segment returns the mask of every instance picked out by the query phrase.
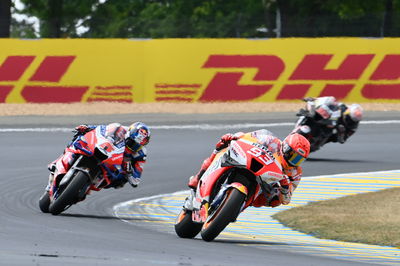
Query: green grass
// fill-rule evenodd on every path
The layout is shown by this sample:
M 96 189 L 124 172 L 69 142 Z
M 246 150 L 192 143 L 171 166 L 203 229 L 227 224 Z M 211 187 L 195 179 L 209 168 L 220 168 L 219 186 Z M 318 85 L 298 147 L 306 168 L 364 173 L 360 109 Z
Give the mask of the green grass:
M 391 246 L 400 248 L 400 188 L 392 188 L 379 191 L 343 197 L 335 199 L 316 202 L 311 203 L 304 206 L 293 208 L 277 213 L 273 217 L 285 225 L 294 229 L 314 236 L 320 238 L 351 242 L 355 242 L 369 244 Z

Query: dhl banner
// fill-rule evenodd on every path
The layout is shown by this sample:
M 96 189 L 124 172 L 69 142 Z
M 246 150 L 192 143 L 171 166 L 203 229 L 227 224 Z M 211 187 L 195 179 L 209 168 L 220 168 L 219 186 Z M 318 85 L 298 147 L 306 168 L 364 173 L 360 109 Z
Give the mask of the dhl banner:
M 381 101 L 379 102 L 400 101 L 400 39 L 393 38 L 383 39 L 338 38 L 306 39 L 285 39 L 254 40 L 248 39 L 167 39 L 145 40 L 111 39 L 58 39 L 28 40 L 0 39 L 0 103 L 55 103 L 109 101 L 132 102 L 184 102 L 253 101 L 258 102 L 291 101 L 303 98 L 332 95 L 343 101 L 364 102 Z

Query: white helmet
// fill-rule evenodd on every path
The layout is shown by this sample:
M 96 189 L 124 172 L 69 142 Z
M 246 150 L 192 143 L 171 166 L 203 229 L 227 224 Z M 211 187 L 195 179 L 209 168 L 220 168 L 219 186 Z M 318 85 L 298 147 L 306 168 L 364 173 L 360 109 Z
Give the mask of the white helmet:
M 346 118 L 348 117 L 354 122 L 358 122 L 362 120 L 363 116 L 363 108 L 358 104 L 353 104 L 348 107 L 348 108 L 345 112 Z

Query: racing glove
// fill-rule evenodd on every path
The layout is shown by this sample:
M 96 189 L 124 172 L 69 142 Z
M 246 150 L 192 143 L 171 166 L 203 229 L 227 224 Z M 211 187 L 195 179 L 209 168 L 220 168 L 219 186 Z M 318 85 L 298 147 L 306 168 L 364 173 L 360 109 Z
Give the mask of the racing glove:
M 288 177 L 284 177 L 286 178 L 281 179 L 279 182 L 282 189 L 281 190 L 281 191 L 285 191 L 287 194 L 288 188 L 289 190 L 290 181 Z
M 75 141 L 78 137 L 83 135 L 89 132 L 95 128 L 95 126 L 91 126 L 84 124 L 83 124 L 76 127 L 75 128 L 72 132 L 75 133 L 72 141 Z
M 76 127 L 75 128 L 73 132 L 77 133 L 84 134 L 92 130 L 93 128 L 90 126 L 85 124 L 81 124 L 83 125 L 80 125 Z
M 216 144 L 215 149 L 217 151 L 219 151 L 225 148 L 229 145 L 232 140 L 234 140 L 238 139 L 238 137 L 233 135 L 234 134 L 229 133 L 224 135 L 223 135 L 218 143 Z
M 280 192 L 281 190 L 280 200 L 284 205 L 289 204 L 291 199 L 292 193 L 292 185 L 288 177 L 286 177 L 279 181 L 280 185 Z
M 139 184 L 141 180 L 140 178 L 140 174 L 137 174 L 132 166 L 132 162 L 129 161 L 124 163 L 125 174 L 125 178 L 129 183 L 132 187 L 137 187 Z
M 138 186 L 141 180 L 140 178 L 135 177 L 131 174 L 128 174 L 126 177 L 126 178 L 131 186 L 135 188 Z

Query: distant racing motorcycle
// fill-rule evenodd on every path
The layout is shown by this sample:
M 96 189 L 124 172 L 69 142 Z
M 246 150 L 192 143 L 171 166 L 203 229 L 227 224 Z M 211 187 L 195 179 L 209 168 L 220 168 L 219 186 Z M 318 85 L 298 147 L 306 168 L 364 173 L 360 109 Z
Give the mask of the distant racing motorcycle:
M 192 190 L 190 195 L 185 200 L 184 205 L 175 222 L 175 230 L 177 235 L 182 238 L 193 238 L 200 232 L 203 240 L 208 241 L 214 240 L 225 228 L 229 223 L 234 222 L 242 211 L 252 204 L 261 189 L 265 193 L 270 193 L 273 188 L 284 176 L 282 172 L 282 168 L 277 155 L 272 154 L 264 145 L 259 144 L 257 139 L 246 133 L 245 137 L 232 141 L 229 147 L 222 150 L 217 154 L 210 166 L 203 175 L 199 182 L 196 192 Z
M 39 200 L 39 206 L 42 212 L 47 213 L 49 212 L 55 215 L 59 214 L 70 207 L 72 205 L 84 200 L 86 196 L 92 191 L 98 191 L 111 184 L 110 175 L 116 175 L 122 163 L 125 144 L 123 136 L 115 135 L 116 132 L 105 132 L 102 127 L 97 127 L 96 129 L 89 132 L 75 141 L 70 146 L 66 148 L 73 158 L 70 158 L 73 162 L 70 168 L 67 170 L 63 162 L 63 155 L 56 162 L 56 169 L 50 190 L 45 192 Z
M 303 100 L 306 101 L 306 108 L 301 108 L 296 115 L 299 117 L 292 132 L 293 133 L 298 133 L 302 135 L 308 139 L 310 143 L 310 152 L 315 152 L 327 143 L 331 141 L 332 136 L 336 134 L 341 130 L 344 130 L 344 127 L 340 125 L 338 127 L 337 122 L 341 115 L 341 111 L 337 105 L 325 106 L 327 105 L 315 106 L 315 102 L 307 99 L 307 98 Z

